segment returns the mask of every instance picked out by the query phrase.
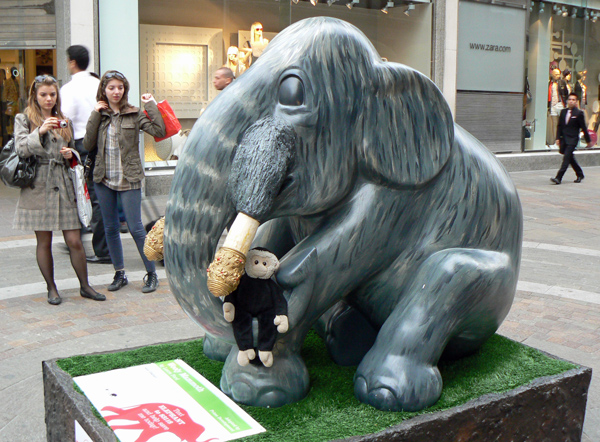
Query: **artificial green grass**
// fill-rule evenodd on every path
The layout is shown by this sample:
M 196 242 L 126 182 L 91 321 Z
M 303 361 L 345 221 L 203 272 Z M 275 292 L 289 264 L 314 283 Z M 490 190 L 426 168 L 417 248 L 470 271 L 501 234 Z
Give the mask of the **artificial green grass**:
M 476 355 L 451 362 L 441 362 L 439 366 L 443 378 L 444 386 L 441 398 L 434 406 L 417 413 L 383 412 L 358 402 L 353 393 L 353 376 L 357 367 L 339 367 L 330 360 L 323 341 L 312 331 L 305 341 L 302 354 L 308 368 L 311 382 L 311 389 L 307 397 L 300 402 L 275 409 L 241 406 L 268 431 L 243 440 L 253 441 L 324 441 L 374 433 L 380 431 L 417 415 L 451 408 L 488 393 L 501 393 L 526 384 L 537 378 L 562 373 L 578 366 L 568 362 L 551 358 L 538 351 L 497 335 L 492 336 Z M 120 368 L 181 358 L 215 385 L 219 385 L 223 364 L 206 358 L 202 351 L 202 339 L 180 343 L 155 345 L 129 351 L 99 355 L 80 356 L 59 360 L 57 365 L 73 377 Z

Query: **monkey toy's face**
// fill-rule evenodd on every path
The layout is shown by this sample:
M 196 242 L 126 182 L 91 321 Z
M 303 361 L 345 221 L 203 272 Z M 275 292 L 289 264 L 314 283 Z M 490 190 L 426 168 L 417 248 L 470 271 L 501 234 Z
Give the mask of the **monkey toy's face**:
M 266 279 L 270 279 L 279 267 L 279 262 L 276 256 L 272 253 L 266 250 L 253 249 L 248 252 L 245 267 L 245 271 L 248 276 L 252 278 Z

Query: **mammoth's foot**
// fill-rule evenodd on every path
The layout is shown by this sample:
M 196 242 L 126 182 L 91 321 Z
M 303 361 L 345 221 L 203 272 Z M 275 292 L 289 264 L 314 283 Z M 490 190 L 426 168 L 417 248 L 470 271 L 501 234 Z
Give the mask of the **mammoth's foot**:
M 232 344 L 225 341 L 219 339 L 207 333 L 203 340 L 203 351 L 206 357 L 210 359 L 215 360 L 220 362 L 224 362 L 229 354 L 232 348 Z
M 362 402 L 384 411 L 417 411 L 433 405 L 440 397 L 442 390 L 442 380 L 438 367 L 416 362 L 404 357 L 400 360 L 394 359 L 393 363 L 371 366 L 363 363 L 359 366 L 354 379 L 354 388 L 356 397 Z
M 309 379 L 307 369 L 301 357 L 297 354 L 281 352 L 272 354 L 272 366 L 266 367 L 261 364 L 249 364 L 241 367 L 237 362 L 238 352 L 237 347 L 234 347 L 226 360 L 220 384 L 221 390 L 235 401 L 242 404 L 270 408 L 278 407 L 301 400 L 305 397 L 309 389 Z

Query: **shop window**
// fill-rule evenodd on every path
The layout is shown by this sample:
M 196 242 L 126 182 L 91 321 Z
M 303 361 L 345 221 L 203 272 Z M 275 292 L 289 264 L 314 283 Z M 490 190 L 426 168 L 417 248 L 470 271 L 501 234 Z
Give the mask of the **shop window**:
M 566 105 L 566 101 L 569 93 L 575 93 L 579 96 L 578 105 L 585 112 L 588 129 L 598 132 L 600 121 L 598 111 L 600 107 L 600 92 L 599 88 L 600 72 L 597 61 L 600 57 L 600 12 L 584 7 L 536 1 L 532 2 L 528 38 L 528 55 L 527 78 L 528 88 L 525 92 L 525 108 L 523 137 L 525 150 L 557 150 L 555 143 L 557 122 L 560 112 Z M 579 147 L 584 149 L 586 144 L 584 140 Z
M 9 50 L 4 48 L 0 53 L 0 145 L 4 145 L 14 134 L 14 119 L 17 114 L 24 111 L 27 105 L 28 89 L 35 76 L 43 74 L 55 75 L 55 50 L 47 49 Z
M 184 138 L 202 112 L 220 92 L 212 82 L 218 68 L 229 67 L 238 79 L 257 60 L 273 38 L 286 27 L 305 18 L 320 16 L 335 17 L 352 23 L 367 35 L 381 55 L 390 61 L 405 63 L 429 76 L 431 63 L 432 8 L 428 1 L 422 0 L 413 1 L 375 2 L 364 0 L 349 0 L 311 2 L 307 0 L 275 2 L 271 0 L 179 0 L 139 0 L 140 38 L 140 64 L 141 90 L 153 93 L 157 100 L 167 99 L 182 123 Z M 157 143 L 150 136 L 144 136 L 144 143 L 146 167 L 151 168 L 173 165 L 168 161 L 176 159 L 185 140 L 177 137 Z

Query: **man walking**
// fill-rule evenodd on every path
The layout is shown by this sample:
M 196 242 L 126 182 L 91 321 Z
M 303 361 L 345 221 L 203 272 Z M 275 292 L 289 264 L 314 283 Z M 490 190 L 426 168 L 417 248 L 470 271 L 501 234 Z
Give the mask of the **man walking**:
M 83 147 L 83 139 L 85 134 L 87 122 L 96 104 L 96 95 L 99 84 L 99 79 L 86 71 L 89 64 L 89 52 L 84 46 L 74 45 L 67 48 L 68 68 L 72 77 L 71 81 L 64 85 L 60 91 L 62 112 L 72 121 L 75 141 L 75 147 L 80 155 L 81 161 L 85 162 L 88 153 Z M 88 263 L 112 263 L 109 255 L 100 208 L 95 192 L 93 180 L 88 179 L 87 183 L 92 205 L 92 214 L 91 229 L 93 234 L 92 243 L 95 255 L 87 258 Z
M 560 114 L 558 124 L 556 138 L 556 143 L 559 147 L 559 151 L 563 156 L 562 164 L 555 178 L 549 179 L 555 184 L 561 184 L 562 178 L 570 164 L 576 174 L 575 183 L 580 183 L 585 178 L 582 170 L 575 158 L 574 152 L 579 141 L 579 134 L 582 129 L 588 147 L 591 147 L 591 141 L 586 127 L 584 113 L 577 108 L 577 95 L 573 93 L 568 95 L 567 105 L 567 109 L 563 109 Z

